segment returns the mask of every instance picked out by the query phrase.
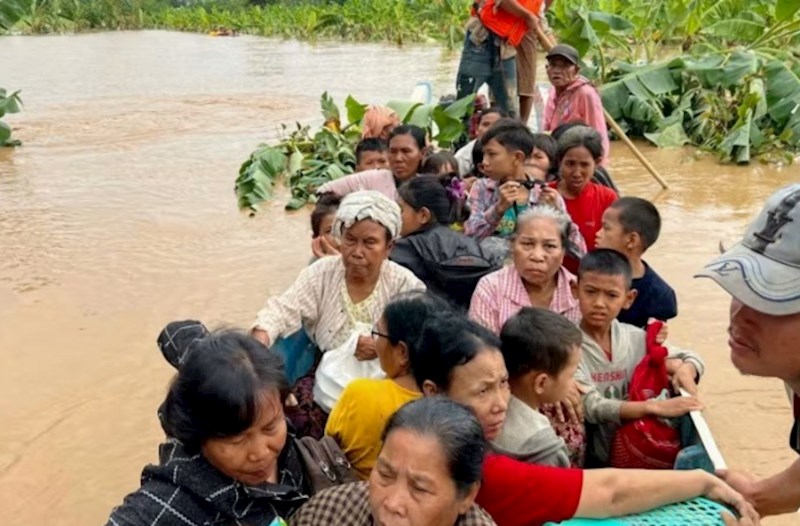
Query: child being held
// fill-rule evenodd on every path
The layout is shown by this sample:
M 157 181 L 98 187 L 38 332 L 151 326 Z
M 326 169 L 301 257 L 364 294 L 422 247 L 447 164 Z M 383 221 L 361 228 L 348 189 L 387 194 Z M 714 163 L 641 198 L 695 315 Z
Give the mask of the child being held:
M 631 289 L 631 268 L 625 256 L 615 250 L 599 249 L 584 256 L 580 263 L 577 283 L 573 285 L 573 293 L 578 300 L 582 315 L 580 326 L 583 335 L 582 356 L 576 377 L 584 393 L 584 408 L 587 421 L 596 425 L 589 448 L 589 459 L 600 465 L 608 465 L 610 446 L 616 430 L 623 421 L 639 419 L 648 416 L 675 418 L 703 408 L 702 404 L 694 397 L 680 397 L 634 402 L 627 401 L 629 383 L 636 366 L 646 354 L 645 330 L 620 322 L 616 319 L 622 309 L 629 307 L 635 298 L 637 292 Z M 697 354 L 667 346 L 669 353 L 667 365 L 672 377 L 672 384 L 675 389 L 683 388 L 693 394 L 697 393 L 697 382 L 705 366 Z
M 357 145 L 355 150 L 356 162 L 355 171 L 356 173 L 368 170 L 377 169 L 389 169 L 388 150 L 388 143 L 382 139 L 376 138 L 367 138 L 361 140 Z
M 341 197 L 332 193 L 326 193 L 318 196 L 314 209 L 310 217 L 312 232 L 312 252 L 313 254 L 312 263 L 318 259 L 330 255 L 339 255 L 339 243 L 332 234 L 332 228 L 333 222 L 341 201 Z
M 508 372 L 511 395 L 508 405 L 506 420 L 501 434 L 491 443 L 496 452 L 530 463 L 563 467 L 570 467 L 570 460 L 568 450 L 564 440 L 558 436 L 552 427 L 549 419 L 538 410 L 541 405 L 561 402 L 566 398 L 573 383 L 573 377 L 580 363 L 582 336 L 580 330 L 566 318 L 557 313 L 546 309 L 525 307 L 507 321 L 501 330 L 502 351 Z
M 494 124 L 482 138 L 483 152 L 482 168 L 487 178 L 478 180 L 473 184 L 467 202 L 471 214 L 465 225 L 465 234 L 481 240 L 491 236 L 507 239 L 514 233 L 517 216 L 530 206 L 540 203 L 545 203 L 561 210 L 565 210 L 564 202 L 557 191 L 527 176 L 524 165 L 534 150 L 534 136 L 526 126 L 510 119 L 505 119 Z M 582 248 L 586 245 L 576 229 L 572 229 L 574 234 L 569 237 L 577 247 Z
M 596 237 L 596 247 L 616 250 L 625 255 L 631 266 L 633 279 L 632 287 L 637 293 L 631 306 L 622 310 L 617 318 L 621 322 L 644 328 L 650 318 L 666 321 L 677 316 L 677 304 L 674 290 L 642 259 L 643 254 L 658 240 L 661 226 L 661 218 L 654 204 L 644 199 L 636 197 L 622 197 L 606 209 L 602 217 L 602 226 Z

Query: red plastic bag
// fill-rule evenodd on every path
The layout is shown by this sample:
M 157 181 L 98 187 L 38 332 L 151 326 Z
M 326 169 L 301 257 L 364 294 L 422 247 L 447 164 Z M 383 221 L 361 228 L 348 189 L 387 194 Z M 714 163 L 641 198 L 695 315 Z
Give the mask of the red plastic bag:
M 644 418 L 623 424 L 615 435 L 610 454 L 611 466 L 617 468 L 672 469 L 676 458 L 681 448 L 680 432 L 657 417 L 649 416 Z M 658 321 L 648 324 L 646 339 L 647 354 L 634 370 L 629 388 L 629 401 L 644 401 L 658 397 L 664 389 L 670 389 L 669 377 L 666 366 L 667 349 L 656 342 L 656 337 L 665 323 Z

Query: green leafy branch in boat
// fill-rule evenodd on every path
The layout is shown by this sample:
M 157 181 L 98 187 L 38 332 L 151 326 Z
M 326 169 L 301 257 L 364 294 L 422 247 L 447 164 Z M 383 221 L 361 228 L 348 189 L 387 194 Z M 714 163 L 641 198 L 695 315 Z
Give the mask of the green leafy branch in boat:
M 345 103 L 348 124 L 343 127 L 339 108 L 326 91 L 320 101 L 324 123 L 321 128 L 312 134 L 311 127 L 296 123 L 292 130 L 285 124 L 281 124 L 282 140 L 276 145 L 261 144 L 241 166 L 236 183 L 236 189 L 239 207 L 256 211 L 258 204 L 273 198 L 276 184 L 284 180 L 292 192 L 285 209 L 295 210 L 314 200 L 314 193 L 322 184 L 353 173 L 356 163 L 355 148 L 361 137 L 361 126 L 367 107 L 348 95 Z M 407 101 L 391 101 L 386 105 L 395 110 L 402 122 L 419 126 L 427 131 L 429 137 L 440 146 L 448 147 L 465 133 L 464 119 L 472 113 L 474 96 L 469 96 L 447 104 L 425 104 Z

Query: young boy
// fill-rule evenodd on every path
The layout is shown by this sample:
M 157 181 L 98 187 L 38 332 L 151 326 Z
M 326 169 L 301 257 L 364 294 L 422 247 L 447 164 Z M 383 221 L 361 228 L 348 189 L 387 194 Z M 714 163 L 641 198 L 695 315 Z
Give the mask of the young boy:
M 505 423 L 502 432 L 492 445 L 497 452 L 530 463 L 564 467 L 570 467 L 570 462 L 567 447 L 563 439 L 557 436 L 547 417 L 537 410 L 542 404 L 557 403 L 564 399 L 580 362 L 582 337 L 580 330 L 562 315 L 546 309 L 526 307 L 506 322 L 501 331 L 502 351 L 508 371 L 511 394 Z
M 481 141 L 483 146 L 483 158 L 482 167 L 487 178 L 477 180 L 472 186 L 467 202 L 471 214 L 465 225 L 465 233 L 469 236 L 483 239 L 492 236 L 507 238 L 511 236 L 515 229 L 517 215 L 529 207 L 542 202 L 564 211 L 565 207 L 563 200 L 555 189 L 540 185 L 533 185 L 525 172 L 525 163 L 533 152 L 534 142 L 532 133 L 524 124 L 509 119 L 496 122 L 484 135 Z
M 625 255 L 631 265 L 633 278 L 632 287 L 637 293 L 631 306 L 622 310 L 617 318 L 621 322 L 644 328 L 650 318 L 666 321 L 677 316 L 677 304 L 674 290 L 642 259 L 643 253 L 656 242 L 659 236 L 661 225 L 660 215 L 653 203 L 639 197 L 622 197 L 611 205 L 602 215 L 602 226 L 596 236 L 596 247 L 616 250 Z
M 693 410 L 703 409 L 697 398 L 676 397 L 671 399 L 627 402 L 628 388 L 634 368 L 646 354 L 645 331 L 637 327 L 621 323 L 616 319 L 622 309 L 630 306 L 636 296 L 636 291 L 631 289 L 631 268 L 625 256 L 614 250 L 598 249 L 584 256 L 580 263 L 577 283 L 573 285 L 573 293 L 578 300 L 582 315 L 580 326 L 583 335 L 582 356 L 576 377 L 584 393 L 584 407 L 587 421 L 597 425 L 588 449 L 592 464 L 608 465 L 611 442 L 619 424 L 626 420 L 634 420 L 649 416 L 672 418 L 682 416 Z M 669 348 L 668 368 L 672 374 L 672 385 L 676 388 L 682 387 L 691 393 L 696 393 L 698 379 L 704 370 L 704 363 L 695 353 Z
M 384 140 L 377 138 L 367 138 L 359 142 L 355 149 L 356 160 L 355 173 L 373 169 L 389 169 L 388 150 L 388 144 Z

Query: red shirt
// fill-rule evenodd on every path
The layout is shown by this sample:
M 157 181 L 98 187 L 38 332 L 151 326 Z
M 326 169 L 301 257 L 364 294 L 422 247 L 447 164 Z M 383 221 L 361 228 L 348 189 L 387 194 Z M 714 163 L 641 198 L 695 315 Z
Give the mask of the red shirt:
M 489 454 L 485 461 L 483 471 L 483 480 L 476 502 L 488 512 L 499 526 L 539 526 L 547 522 L 560 522 L 572 518 L 576 513 L 581 495 L 583 480 L 583 470 L 559 468 L 529 464 L 501 455 Z
M 577 198 L 571 199 L 563 195 L 567 211 L 578 228 L 586 243 L 588 252 L 595 249 L 595 237 L 602 225 L 602 215 L 609 206 L 618 199 L 617 194 L 608 187 L 589 181 Z M 565 266 L 573 273 L 577 273 L 577 263 L 568 257 L 565 261 Z M 549 185 L 556 188 L 558 182 L 554 182 Z

